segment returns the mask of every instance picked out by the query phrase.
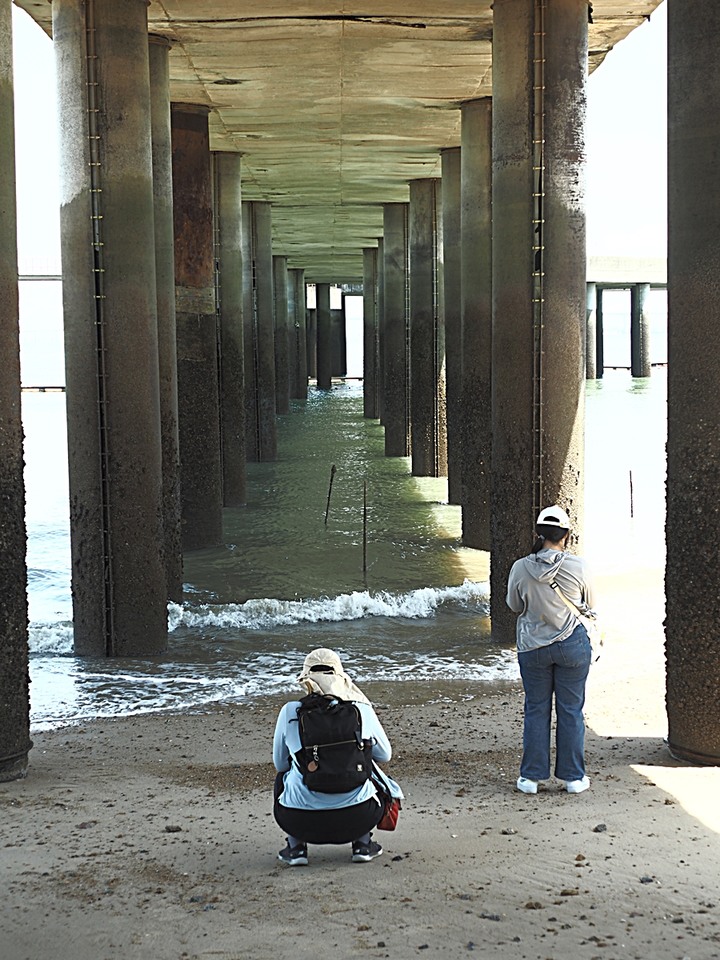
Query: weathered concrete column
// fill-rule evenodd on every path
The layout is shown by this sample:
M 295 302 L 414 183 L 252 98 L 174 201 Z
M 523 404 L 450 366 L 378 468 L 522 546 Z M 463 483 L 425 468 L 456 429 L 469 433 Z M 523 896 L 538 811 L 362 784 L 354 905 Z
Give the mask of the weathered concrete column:
M 288 271 L 289 278 L 290 314 L 291 371 L 290 383 L 291 399 L 307 399 L 308 369 L 307 371 L 306 293 L 303 269 L 293 268 Z
M 491 382 L 492 352 L 492 99 L 488 97 L 462 104 L 461 111 L 461 297 L 463 352 L 463 370 L 461 440 L 463 453 L 462 468 L 462 533 L 464 545 L 477 549 L 490 550 L 491 451 L 492 447 Z
M 249 461 L 273 461 L 277 454 L 276 399 L 275 392 L 275 349 L 274 340 L 271 208 L 269 202 L 243 202 L 243 304 L 245 363 L 246 452 Z
M 383 423 L 385 368 L 385 317 L 384 294 L 384 242 L 382 236 L 378 241 L 376 257 L 377 280 L 376 291 L 376 309 L 378 333 L 378 367 L 376 376 L 377 416 Z
M 384 207 L 383 284 L 384 306 L 385 360 L 383 374 L 383 419 L 385 431 L 385 455 L 405 457 L 410 455 L 409 351 L 408 346 L 409 304 L 409 203 L 385 203 Z
M 596 307 L 595 311 L 596 319 L 595 362 L 596 378 L 601 379 L 604 374 L 604 333 L 603 310 L 603 288 L 596 285 Z
M 89 5 L 76 0 L 55 0 L 52 10 L 60 111 L 61 219 L 73 598 L 75 651 L 80 655 L 145 656 L 163 652 L 167 642 L 167 596 L 164 556 L 161 438 L 147 10 L 144 0 L 119 4 L 104 0 Z
M 289 413 L 290 381 L 289 353 L 290 347 L 289 332 L 288 289 L 287 256 L 274 255 L 272 259 L 273 269 L 274 307 L 275 372 L 276 410 L 278 414 Z
M 332 377 L 345 377 L 347 371 L 346 348 L 345 321 L 344 296 L 343 294 L 340 308 L 331 309 L 331 341 L 332 363 Z
M 444 329 L 440 306 L 438 251 L 438 220 L 441 197 L 440 181 L 436 178 L 424 178 L 410 182 L 409 233 L 410 267 L 410 311 L 411 441 L 412 473 L 416 476 L 445 476 L 447 472 L 446 411 L 445 406 Z
M 2 561 L 0 568 L 0 782 L 22 778 L 27 770 L 30 741 L 28 656 L 25 502 L 23 476 L 23 433 L 21 419 L 17 237 L 12 50 L 12 21 L 10 0 L 0 0 L 0 129 L 4 130 L 0 143 L 0 489 L 0 554 Z
M 649 323 L 648 300 L 651 286 L 647 283 L 639 283 L 633 285 L 631 289 L 631 375 L 635 378 L 651 376 Z
M 215 217 L 215 237 L 216 241 L 215 262 L 217 271 L 216 288 L 219 341 L 219 375 L 220 431 L 222 474 L 222 501 L 224 506 L 240 506 L 246 502 L 245 398 L 244 369 L 241 182 L 241 154 L 215 151 L 212 155 Z
M 586 0 L 555 0 L 551 5 L 531 0 L 496 0 L 494 7 L 493 52 L 493 460 L 491 576 L 491 612 L 493 637 L 508 645 L 515 639 L 515 617 L 504 604 L 510 564 L 531 549 L 535 517 L 542 505 L 559 502 L 571 516 L 576 545 L 583 521 L 584 333 L 586 262 L 584 198 L 584 132 L 586 97 L 588 9 Z
M 341 294 L 341 303 L 338 334 L 339 340 L 340 367 L 338 376 L 342 377 L 347 377 L 347 323 L 346 300 L 346 293 Z
M 462 504 L 462 376 L 463 362 L 461 293 L 461 147 L 455 147 L 441 150 L 443 250 L 442 264 L 444 297 L 443 302 L 444 327 L 445 331 L 448 501 L 454 504 Z
M 668 380 L 666 621 L 667 704 L 670 750 L 676 758 L 702 764 L 720 765 L 720 657 L 720 566 L 715 560 L 720 533 L 718 494 L 720 487 L 720 332 L 717 322 L 717 307 L 720 296 L 720 196 L 717 185 L 720 128 L 716 120 L 720 83 L 717 67 L 717 37 L 720 26 L 720 8 L 711 0 L 699 0 L 692 4 L 671 0 L 668 4 L 668 139 L 669 143 Z
M 218 352 L 213 239 L 213 213 L 208 124 L 209 107 L 175 102 L 171 108 L 173 156 L 173 181 L 180 455 L 184 550 L 192 550 L 222 543 L 222 479 L 218 374 Z
M 364 416 L 370 418 L 378 418 L 378 349 L 377 274 L 377 247 L 363 248 L 363 382 Z
M 306 339 L 307 353 L 308 375 L 311 378 L 317 378 L 317 307 L 306 308 Z
M 317 366 L 317 385 L 319 389 L 331 390 L 332 370 L 332 339 L 330 297 L 330 285 L 326 283 L 317 283 L 316 288 L 316 314 L 317 336 L 316 346 Z
M 597 286 L 595 282 L 587 282 L 586 288 L 586 379 L 591 380 L 596 378 L 597 313 Z
M 180 485 L 175 287 L 172 182 L 172 155 L 169 89 L 169 40 L 152 35 L 149 39 L 149 52 L 154 218 L 160 401 L 163 503 L 164 554 L 168 599 L 180 602 L 183 594 L 182 553 L 182 515 Z

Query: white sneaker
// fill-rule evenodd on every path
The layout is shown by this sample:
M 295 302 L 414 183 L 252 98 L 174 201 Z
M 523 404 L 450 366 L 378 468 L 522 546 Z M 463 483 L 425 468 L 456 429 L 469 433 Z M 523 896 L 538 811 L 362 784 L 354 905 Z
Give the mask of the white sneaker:
M 583 776 L 583 778 L 579 780 L 571 781 L 566 782 L 566 789 L 568 793 L 577 794 L 581 793 L 589 789 L 590 783 L 588 776 Z
M 517 789 L 526 794 L 536 794 L 538 790 L 538 782 L 523 777 L 519 777 L 516 783 Z

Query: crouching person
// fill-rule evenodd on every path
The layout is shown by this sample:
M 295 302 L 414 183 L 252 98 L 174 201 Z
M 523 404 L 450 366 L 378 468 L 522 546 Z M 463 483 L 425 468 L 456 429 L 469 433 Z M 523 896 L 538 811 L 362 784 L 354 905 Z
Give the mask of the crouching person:
M 333 650 L 321 648 L 308 654 L 298 681 L 308 694 L 303 699 L 290 701 L 280 709 L 274 736 L 273 759 L 277 773 L 274 795 L 274 817 L 287 836 L 287 846 L 278 853 L 278 859 L 289 866 L 308 865 L 308 844 L 352 844 L 352 863 L 368 862 L 382 854 L 382 846 L 372 839 L 372 831 L 384 814 L 383 798 L 376 785 L 378 776 L 394 797 L 402 799 L 402 792 L 397 784 L 374 766 L 374 761 L 388 762 L 392 752 L 388 738 L 370 702 L 344 671 L 339 657 Z

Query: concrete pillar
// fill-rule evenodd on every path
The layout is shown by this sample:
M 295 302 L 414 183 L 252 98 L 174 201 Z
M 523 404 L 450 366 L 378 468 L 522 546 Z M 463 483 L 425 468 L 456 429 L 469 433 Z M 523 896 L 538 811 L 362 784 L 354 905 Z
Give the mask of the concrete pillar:
M 344 305 L 344 297 L 343 295 L 341 308 L 331 309 L 330 313 L 331 319 L 331 344 L 332 366 L 332 376 L 340 378 L 345 376 L 347 371 L 346 354 L 345 320 Z
M 218 373 L 218 353 L 213 236 L 213 213 L 207 106 L 182 103 L 171 106 L 173 157 L 173 181 L 179 416 L 183 542 L 184 550 L 193 550 L 222 543 L 222 478 Z
M 243 202 L 243 304 L 245 360 L 246 449 L 248 461 L 273 461 L 277 454 L 276 400 L 275 389 L 275 347 L 274 340 L 271 208 L 269 202 Z
M 462 504 L 462 371 L 463 367 L 461 297 L 461 147 L 441 150 L 443 253 L 442 265 L 444 298 L 443 309 L 445 336 L 446 382 L 448 502 L 455 504 Z
M 306 333 L 307 353 L 308 375 L 311 378 L 317 378 L 317 310 L 315 306 L 311 308 L 306 308 Z
M 720 329 L 717 322 L 717 305 L 720 298 L 720 194 L 716 188 L 720 130 L 717 119 L 720 78 L 717 68 L 717 37 L 720 26 L 720 7 L 711 0 L 699 0 L 691 4 L 668 0 L 668 139 L 669 145 L 668 380 L 666 622 L 667 704 L 670 752 L 678 759 L 703 764 L 720 765 L 720 663 L 718 652 L 720 637 L 720 567 L 715 559 L 720 538 L 720 515 L 717 502 L 720 485 Z
M 60 121 L 61 215 L 73 601 L 75 650 L 79 655 L 146 656 L 163 652 L 167 643 L 167 596 L 164 557 L 162 469 L 147 10 L 144 0 L 119 4 L 104 0 L 88 5 L 76 0 L 56 0 L 52 7 Z
M 490 514 L 492 425 L 491 402 L 492 308 L 492 99 L 488 97 L 461 104 L 461 296 L 463 351 L 463 370 L 461 440 L 463 453 L 462 529 L 463 545 L 477 549 L 490 550 Z
M 291 369 L 291 397 L 295 399 L 307 399 L 308 372 L 307 368 L 306 293 L 303 269 L 293 268 L 288 271 L 291 309 L 290 313 Z
M 288 280 L 287 257 L 276 255 L 272 257 L 273 271 L 274 303 L 275 372 L 276 410 L 279 415 L 289 413 L 290 381 L 289 352 L 290 348 L 289 331 L 288 288 Z
M 496 0 L 494 7 L 493 52 L 493 478 L 491 524 L 491 612 L 493 637 L 506 644 L 515 640 L 515 618 L 504 602 L 510 564 L 531 549 L 536 512 L 545 504 L 561 503 L 571 517 L 576 548 L 583 521 L 584 331 L 586 264 L 584 197 L 584 133 L 586 98 L 588 9 L 586 0 L 556 0 L 552 5 L 529 0 Z
M 224 507 L 242 506 L 246 501 L 245 397 L 244 372 L 241 180 L 241 154 L 215 151 L 212 155 L 215 219 L 215 243 L 217 328 L 219 336 L 219 377 L 220 433 L 222 473 L 222 500 Z
M 149 52 L 155 251 L 157 305 L 163 506 L 164 553 L 168 599 L 180 602 L 183 594 L 182 551 L 182 517 L 180 483 L 175 292 L 172 181 L 172 156 L 169 88 L 169 41 L 164 37 L 150 36 Z
M 0 555 L 3 561 L 0 567 L 0 783 L 25 776 L 31 747 L 29 715 L 28 635 L 27 631 L 25 499 L 23 477 L 23 433 L 21 419 L 17 240 L 16 221 L 12 47 L 12 21 L 10 0 L 0 0 L 0 127 L 4 132 L 0 142 L 0 487 Z
M 377 407 L 376 415 L 383 423 L 385 368 L 385 325 L 384 288 L 384 239 L 379 237 L 376 255 L 377 282 L 376 287 L 376 310 L 378 334 L 378 365 L 376 377 L 376 385 Z
M 604 374 L 604 334 L 603 311 L 603 288 L 596 285 L 596 303 L 595 314 L 596 328 L 595 351 L 595 364 L 596 378 L 601 379 Z
M 410 265 L 410 311 L 411 441 L 412 473 L 416 476 L 446 476 L 447 470 L 444 347 L 444 329 L 440 306 L 438 258 L 438 219 L 441 199 L 440 181 L 436 178 L 423 178 L 410 182 L 409 233 Z
M 383 264 L 384 282 L 383 286 L 384 308 L 385 356 L 383 394 L 383 414 L 385 433 L 385 455 L 405 457 L 410 455 L 410 392 L 408 340 L 409 318 L 409 203 L 385 203 L 383 217 L 384 227 Z
M 651 286 L 647 283 L 638 283 L 631 286 L 631 374 L 633 378 L 647 377 L 651 376 L 649 322 L 648 301 Z
M 316 314 L 317 336 L 316 346 L 317 366 L 317 385 L 319 389 L 327 390 L 331 389 L 332 371 L 332 342 L 330 296 L 330 285 L 326 283 L 318 283 L 316 287 Z
M 368 247 L 363 249 L 363 382 L 364 414 L 365 418 L 378 418 L 378 324 L 377 301 L 377 247 Z
M 597 286 L 595 282 L 587 282 L 586 288 L 586 379 L 591 380 L 596 379 L 597 311 Z
M 347 324 L 346 301 L 346 295 L 344 292 L 341 297 L 340 319 L 339 328 L 339 344 L 340 362 L 339 377 L 347 377 Z

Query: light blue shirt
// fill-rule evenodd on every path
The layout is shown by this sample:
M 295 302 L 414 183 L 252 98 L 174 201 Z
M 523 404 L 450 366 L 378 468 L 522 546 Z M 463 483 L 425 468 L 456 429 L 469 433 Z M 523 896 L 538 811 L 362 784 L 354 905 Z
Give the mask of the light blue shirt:
M 336 809 L 355 805 L 378 796 L 371 779 L 352 791 L 341 793 L 323 793 L 311 790 L 306 786 L 294 756 L 302 747 L 297 719 L 297 710 L 302 704 L 297 700 L 285 704 L 278 715 L 273 742 L 273 762 L 277 772 L 284 773 L 283 789 L 278 801 L 285 807 L 310 810 Z M 372 706 L 363 702 L 354 701 L 360 712 L 363 740 L 372 740 L 372 758 L 380 763 L 391 760 L 392 750 L 386 734 Z M 402 791 L 392 779 L 384 775 L 394 796 L 402 797 Z

